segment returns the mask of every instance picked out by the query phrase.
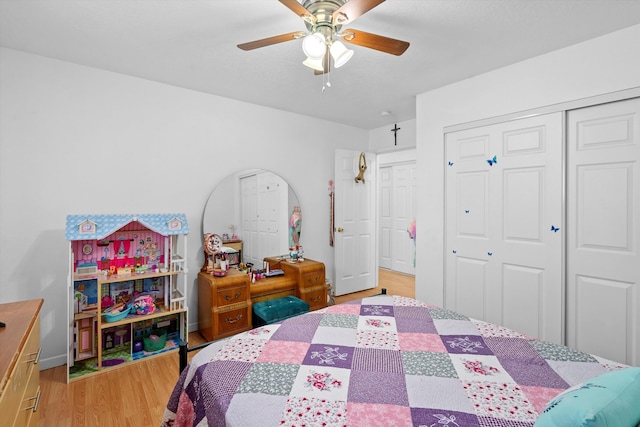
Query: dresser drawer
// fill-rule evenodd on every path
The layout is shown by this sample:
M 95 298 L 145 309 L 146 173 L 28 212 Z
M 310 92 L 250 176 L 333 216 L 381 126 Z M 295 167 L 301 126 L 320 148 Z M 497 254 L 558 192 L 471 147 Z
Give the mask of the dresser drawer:
M 39 418 L 36 412 L 39 399 L 39 380 L 40 332 L 40 320 L 37 316 L 22 350 L 19 355 L 10 378 L 7 382 L 0 401 L 0 416 L 10 426 L 26 426 L 33 422 L 32 418 L 35 416 L 36 425 Z
M 301 291 L 301 299 L 309 304 L 311 310 L 316 310 L 327 306 L 327 287 L 323 283 L 323 285 L 305 289 Z
M 235 304 L 245 301 L 248 299 L 246 286 L 244 285 L 240 287 L 219 289 L 216 294 L 216 305 L 219 307 Z
M 214 327 L 218 330 L 213 333 L 216 339 L 242 332 L 251 328 L 251 306 L 244 303 L 234 306 L 229 306 L 229 308 L 224 310 L 214 309 Z
M 308 288 L 326 284 L 325 283 L 325 276 L 324 271 L 321 270 L 305 273 L 302 276 L 302 280 L 301 287 Z

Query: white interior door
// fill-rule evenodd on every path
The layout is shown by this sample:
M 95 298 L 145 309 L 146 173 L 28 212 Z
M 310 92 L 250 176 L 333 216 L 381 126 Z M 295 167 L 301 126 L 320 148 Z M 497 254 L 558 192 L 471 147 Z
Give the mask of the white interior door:
M 262 172 L 257 175 L 257 201 L 258 242 L 257 255 L 259 264 L 253 264 L 261 267 L 264 257 L 280 255 L 287 253 L 288 247 L 288 184 L 279 176 L 271 172 Z
M 571 111 L 568 114 L 568 151 L 567 208 L 568 218 L 575 220 L 567 230 L 567 342 L 569 346 L 623 363 L 640 366 L 640 98 Z
M 258 252 L 258 224 L 257 220 L 258 216 L 257 211 L 257 179 L 256 175 L 251 175 L 240 179 L 241 206 L 241 218 L 243 246 L 243 262 L 257 264 L 258 260 L 257 256 Z
M 375 154 L 365 153 L 367 166 L 364 182 L 355 183 L 358 170 L 360 152 L 345 150 L 336 150 L 335 157 L 335 238 L 334 242 L 336 274 L 335 295 L 342 295 L 372 288 L 377 285 L 377 270 L 375 225 L 375 173 L 376 164 Z
M 414 247 L 413 242 L 409 237 L 407 230 L 410 223 L 416 216 L 416 162 L 411 162 L 381 167 L 379 173 L 380 180 L 379 187 L 378 209 L 379 239 L 379 263 L 380 267 L 407 274 L 415 274 L 414 255 Z
M 554 113 L 446 134 L 446 252 L 445 303 L 446 307 L 475 318 L 501 324 L 527 334 L 557 343 L 562 341 L 563 292 L 562 281 L 562 166 L 563 152 L 562 113 Z

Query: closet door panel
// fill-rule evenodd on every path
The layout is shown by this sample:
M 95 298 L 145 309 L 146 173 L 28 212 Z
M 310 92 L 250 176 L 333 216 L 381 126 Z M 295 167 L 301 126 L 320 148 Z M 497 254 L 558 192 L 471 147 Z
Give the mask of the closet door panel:
M 562 113 L 554 113 L 446 134 L 446 252 L 445 303 L 447 307 L 467 315 L 500 324 L 549 341 L 562 342 L 562 234 L 558 232 L 562 219 Z M 477 265 L 482 265 L 482 274 L 469 268 L 470 260 Z
M 567 234 L 567 328 L 568 344 L 580 350 L 601 355 L 621 363 L 640 365 L 640 138 L 640 98 L 571 111 L 568 115 L 567 216 L 574 221 Z

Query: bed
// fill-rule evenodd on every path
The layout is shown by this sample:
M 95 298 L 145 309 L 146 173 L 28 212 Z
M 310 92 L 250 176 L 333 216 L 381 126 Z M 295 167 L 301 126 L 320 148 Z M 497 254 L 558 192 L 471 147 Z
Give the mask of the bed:
M 626 425 L 635 426 L 640 420 L 633 412 L 640 409 L 640 368 L 632 368 L 561 346 L 538 340 L 500 326 L 472 319 L 451 311 L 400 296 L 380 295 L 337 305 L 251 330 L 208 346 L 196 354 L 177 382 L 163 416 L 162 426 L 449 426 L 523 427 L 534 425 L 540 414 L 548 411 L 550 402 L 559 406 L 562 391 L 598 390 L 607 387 L 590 384 L 587 380 L 622 373 L 632 373 L 631 386 L 624 385 L 625 398 L 615 397 L 632 419 Z M 565 399 L 569 404 L 578 400 Z

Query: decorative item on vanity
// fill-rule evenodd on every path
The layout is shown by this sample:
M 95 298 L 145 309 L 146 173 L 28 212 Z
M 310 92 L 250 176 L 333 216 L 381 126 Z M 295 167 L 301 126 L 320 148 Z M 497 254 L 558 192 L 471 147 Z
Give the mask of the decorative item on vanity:
M 204 272 L 212 273 L 215 267 L 216 255 L 220 253 L 222 246 L 222 238 L 218 235 L 214 233 L 209 233 L 204 235 L 203 244 L 205 258 L 203 266 L 200 270 Z
M 367 168 L 365 155 L 363 151 L 360 155 L 359 160 L 359 170 L 358 174 L 355 178 L 356 183 L 360 182 L 365 183 L 365 179 L 364 174 Z
M 298 246 L 300 237 L 302 217 L 301 210 L 299 206 L 294 206 L 290 217 L 289 224 L 289 246 L 294 247 Z

